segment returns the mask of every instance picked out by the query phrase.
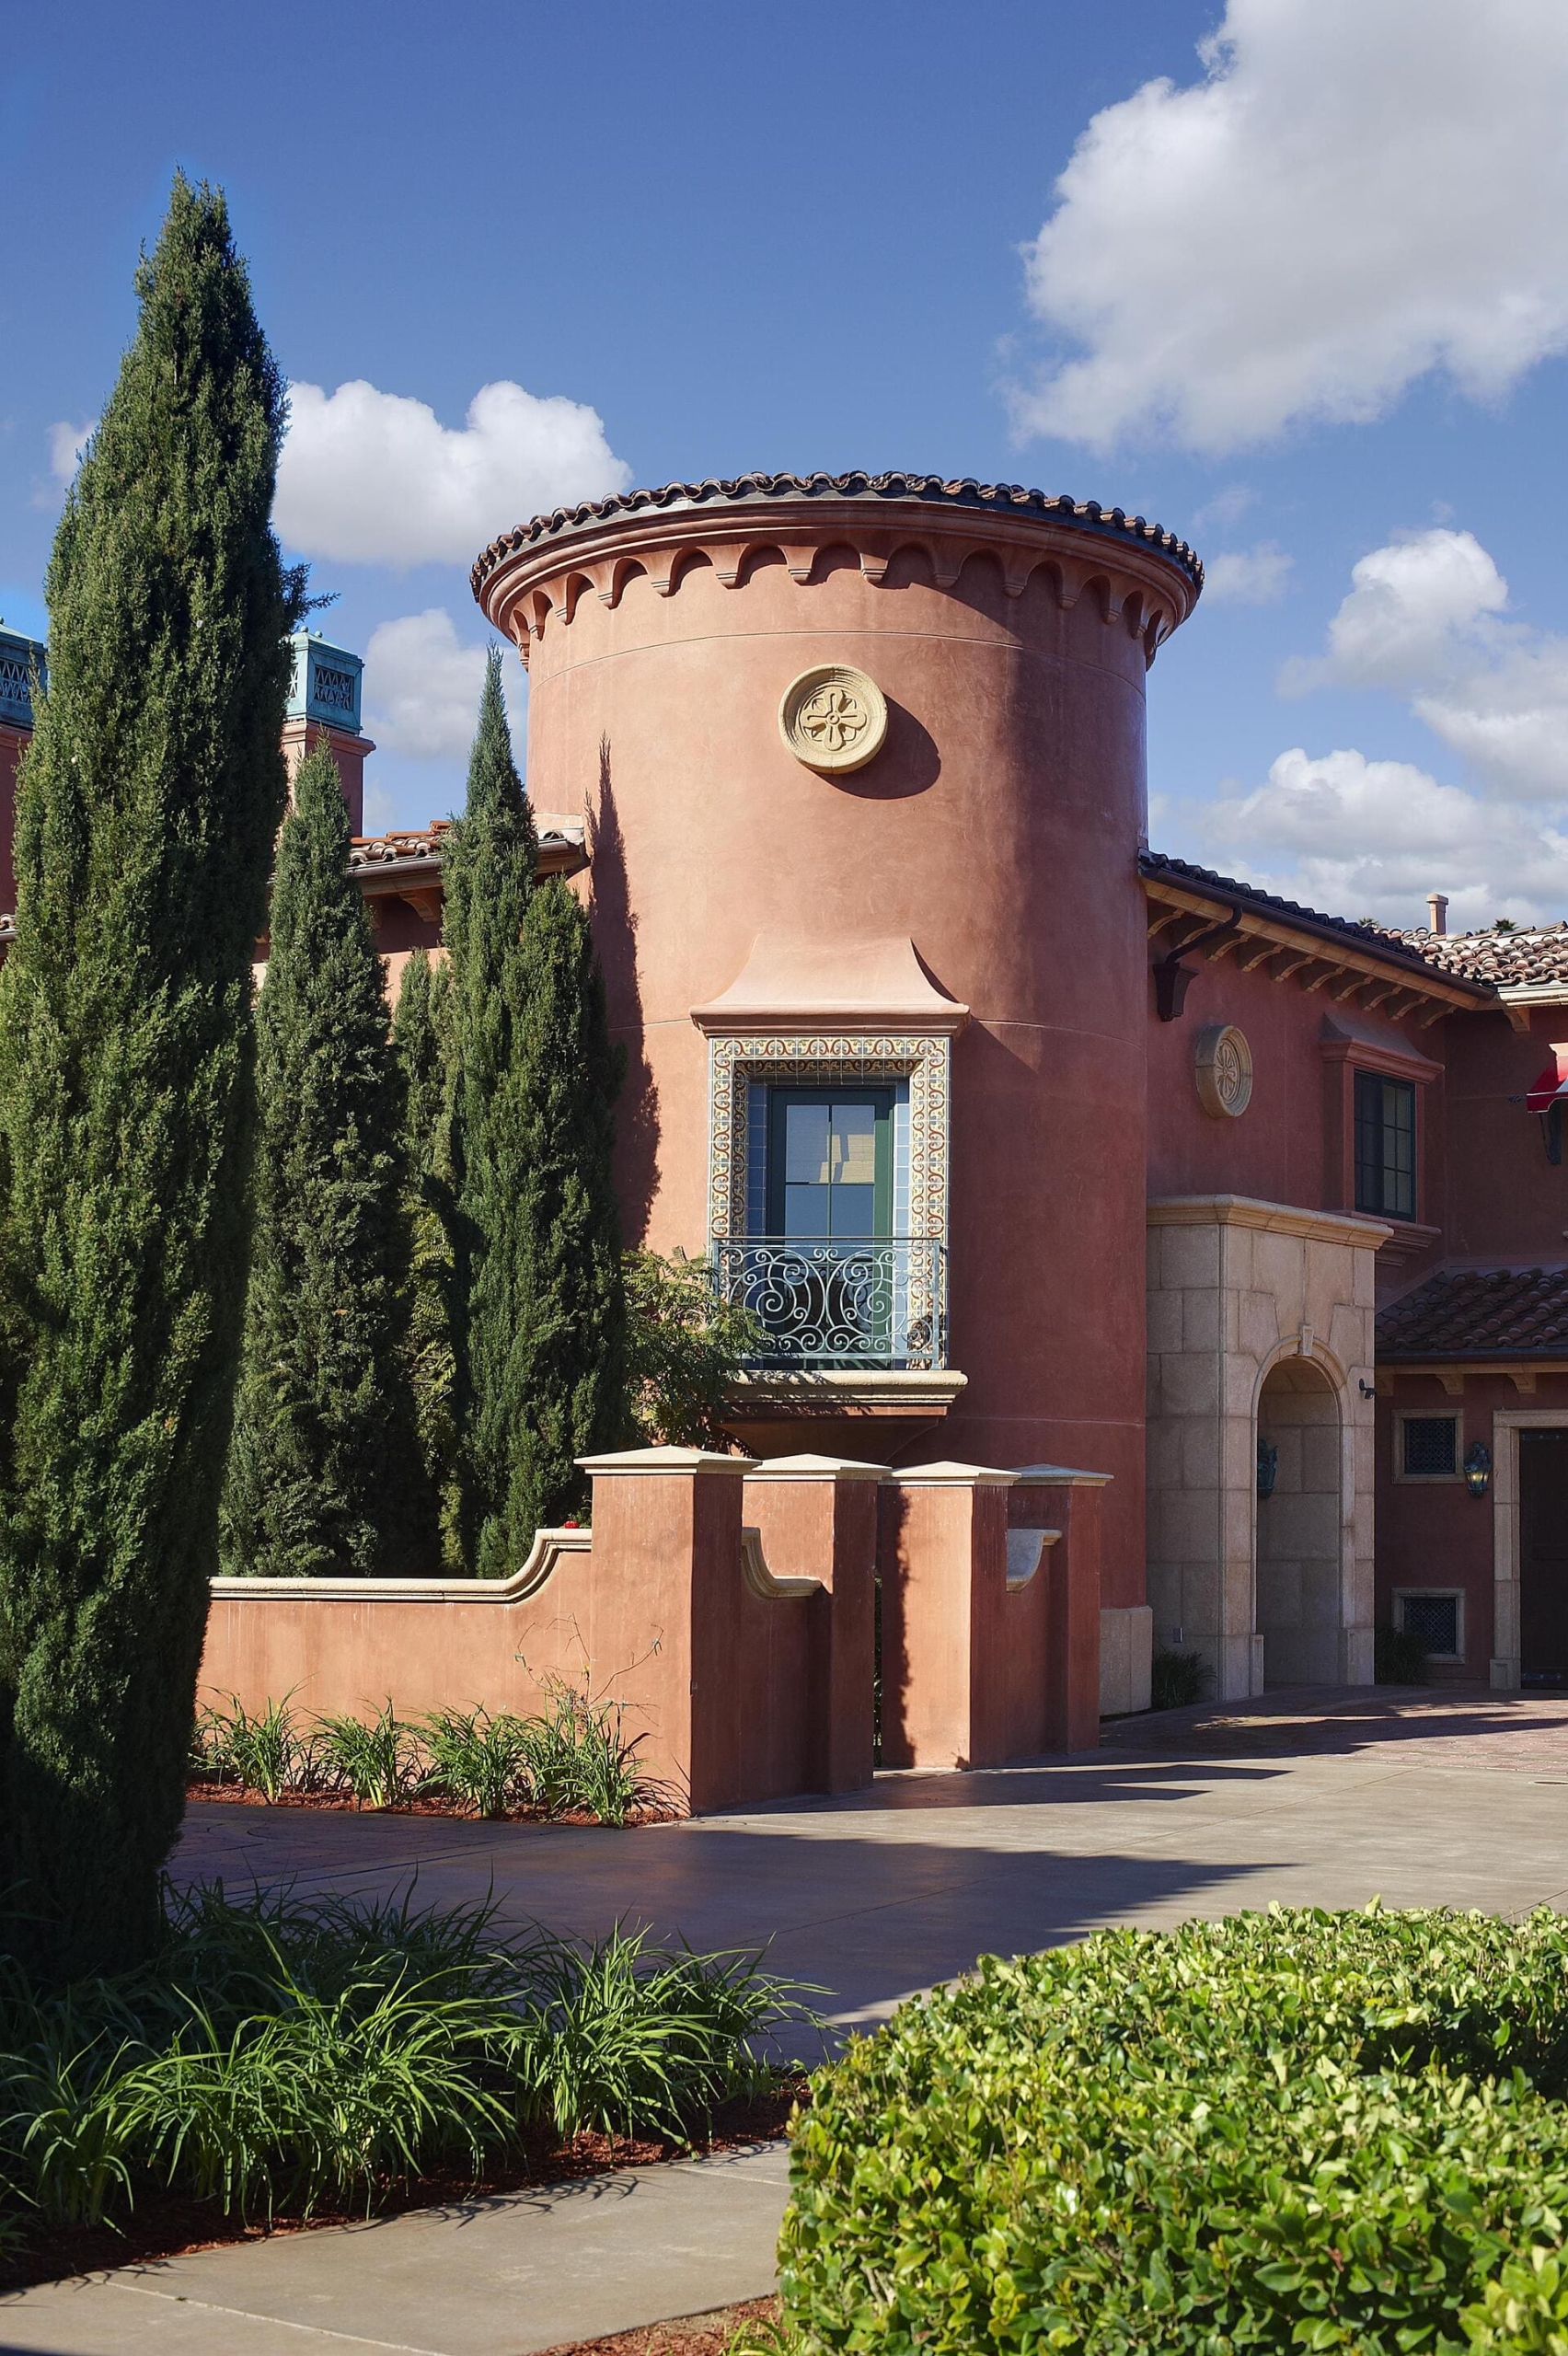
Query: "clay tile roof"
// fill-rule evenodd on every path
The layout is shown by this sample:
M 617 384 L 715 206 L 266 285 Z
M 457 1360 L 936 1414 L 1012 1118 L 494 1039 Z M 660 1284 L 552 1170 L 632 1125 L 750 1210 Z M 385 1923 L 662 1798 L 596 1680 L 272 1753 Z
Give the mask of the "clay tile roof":
M 422 829 L 389 832 L 386 835 L 353 838 L 350 851 L 350 869 L 360 872 L 386 863 L 424 860 L 439 865 L 442 848 L 441 837 L 449 829 L 450 820 L 435 820 Z
M 1455 976 L 1487 982 L 1499 988 L 1568 983 L 1568 920 L 1556 925 L 1502 932 L 1490 930 L 1467 934 L 1435 935 L 1423 929 L 1388 933 L 1387 938 L 1403 944 L 1435 966 Z
M 544 514 L 494 541 L 478 555 L 470 578 L 476 598 L 490 572 L 510 554 L 612 518 L 649 511 L 847 499 L 963 507 L 1063 522 L 1145 542 L 1176 562 L 1200 591 L 1204 567 L 1191 548 L 1161 526 L 1117 509 L 1010 485 L 905 472 L 801 475 L 758 472 L 733 478 L 672 483 L 658 489 L 640 489 Z
M 1568 1356 L 1568 1268 L 1439 1273 L 1378 1314 L 1377 1352 L 1379 1359 L 1471 1357 Z
M 1426 943 L 1443 948 L 1455 943 L 1423 931 L 1405 933 L 1372 924 L 1332 916 L 1170 855 L 1146 850 L 1139 858 L 1140 873 L 1155 883 L 1163 876 L 1198 891 L 1210 890 L 1232 900 L 1375 953 L 1406 966 L 1438 966 L 1455 979 L 1475 983 L 1479 996 L 1493 985 L 1492 976 L 1426 953 Z

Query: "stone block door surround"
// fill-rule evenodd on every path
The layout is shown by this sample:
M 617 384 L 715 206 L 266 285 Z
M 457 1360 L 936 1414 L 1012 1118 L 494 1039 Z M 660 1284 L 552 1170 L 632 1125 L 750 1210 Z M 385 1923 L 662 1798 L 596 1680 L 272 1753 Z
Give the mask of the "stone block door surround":
M 1271 1682 L 1372 1682 L 1374 1255 L 1390 1230 L 1377 1221 L 1227 1195 L 1158 1199 L 1148 1204 L 1148 1588 L 1156 1644 L 1199 1651 L 1213 1670 L 1215 1699 L 1247 1699 Z M 1260 1406 L 1280 1449 L 1280 1492 L 1262 1507 L 1257 1494 Z

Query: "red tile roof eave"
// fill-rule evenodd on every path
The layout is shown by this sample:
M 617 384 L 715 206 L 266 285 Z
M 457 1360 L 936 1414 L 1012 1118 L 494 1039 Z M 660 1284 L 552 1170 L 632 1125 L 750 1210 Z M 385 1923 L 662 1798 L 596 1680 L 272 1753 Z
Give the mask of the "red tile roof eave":
M 1194 601 L 1202 588 L 1203 568 L 1194 552 L 1173 534 L 1140 516 L 1127 516 L 1123 510 L 1007 484 L 981 484 L 973 478 L 949 479 L 931 474 L 851 472 L 838 475 L 762 473 L 640 489 L 540 514 L 491 542 L 478 557 L 469 575 L 474 597 L 482 604 L 483 585 L 502 563 L 530 548 L 571 546 L 577 537 L 609 523 L 667 512 L 723 514 L 847 500 L 905 514 L 938 508 L 1034 519 L 1043 524 L 1066 524 L 1093 535 L 1142 545 L 1176 565 L 1187 578 Z
M 1496 984 L 1453 971 L 1365 926 L 1311 909 L 1169 855 L 1143 851 L 1138 861 L 1141 880 L 1157 891 L 1162 882 L 1199 898 L 1206 897 L 1217 905 L 1253 912 L 1272 924 L 1374 959 L 1387 970 L 1411 979 L 1440 984 L 1442 996 L 1461 991 L 1477 1011 L 1503 1005 Z

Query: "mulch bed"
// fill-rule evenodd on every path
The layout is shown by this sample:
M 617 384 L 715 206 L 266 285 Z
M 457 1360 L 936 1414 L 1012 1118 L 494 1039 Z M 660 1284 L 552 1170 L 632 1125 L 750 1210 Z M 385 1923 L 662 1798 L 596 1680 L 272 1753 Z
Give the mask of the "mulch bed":
M 340 1793 L 287 1791 L 270 1801 L 258 1790 L 212 1779 L 192 1778 L 187 1784 L 187 1802 L 222 1803 L 249 1807 L 334 1812 L 443 1818 L 470 1822 L 548 1824 L 582 1828 L 607 1829 L 599 1818 L 587 1811 L 566 1811 L 551 1818 L 528 1810 L 510 1811 L 499 1818 L 483 1819 L 468 1805 L 436 1796 L 420 1795 L 398 1803 L 395 1807 L 380 1807 Z M 677 1820 L 685 1811 L 669 1805 L 653 1805 L 629 1813 L 625 1830 Z
M 720 2107 L 708 2132 L 682 2144 L 660 2137 L 620 2138 L 588 2132 L 564 2143 L 543 2132 L 503 2167 L 488 2172 L 476 2181 L 461 2173 L 421 2178 L 386 2189 L 372 2212 L 381 2218 L 422 2209 L 469 2206 L 487 2198 L 675 2158 L 722 2151 L 783 2135 L 795 2104 L 809 2100 L 809 2083 L 802 2074 L 784 2079 L 760 2097 Z M 225 2215 L 219 2202 L 144 2188 L 121 2225 L 40 2227 L 23 2253 L 0 2258 L 0 2293 L 43 2282 L 293 2233 L 363 2223 L 365 2209 L 318 2209 L 307 2217 L 278 2213 L 267 2224 Z M 671 2348 L 707 2351 L 708 2342 L 678 2340 Z
M 778 2298 L 771 2296 L 702 2314 L 680 2318 L 591 2341 L 559 2345 L 543 2352 L 543 2356 L 724 2356 L 733 2334 L 744 2321 L 777 2321 L 779 2310 Z

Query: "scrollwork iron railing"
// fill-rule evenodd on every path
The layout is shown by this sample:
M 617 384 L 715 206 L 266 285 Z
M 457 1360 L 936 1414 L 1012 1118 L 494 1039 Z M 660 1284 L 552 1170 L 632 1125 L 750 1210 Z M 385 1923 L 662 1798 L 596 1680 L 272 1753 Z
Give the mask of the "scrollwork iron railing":
M 934 1239 L 901 1237 L 840 1241 L 753 1237 L 712 1241 L 712 1276 L 719 1298 L 750 1311 L 771 1338 L 769 1353 L 753 1362 L 758 1367 L 939 1369 L 946 1364 L 946 1250 Z

